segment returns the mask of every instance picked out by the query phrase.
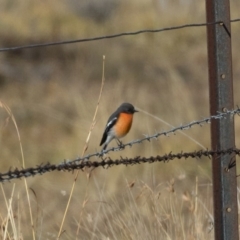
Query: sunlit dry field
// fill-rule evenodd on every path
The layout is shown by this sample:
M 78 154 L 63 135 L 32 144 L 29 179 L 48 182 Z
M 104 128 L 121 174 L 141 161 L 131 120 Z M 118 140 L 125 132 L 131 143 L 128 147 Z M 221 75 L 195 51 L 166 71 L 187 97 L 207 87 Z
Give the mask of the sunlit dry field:
M 112 112 L 123 102 L 131 102 L 140 112 L 135 114 L 132 128 L 129 134 L 122 139 L 123 143 L 172 128 L 162 122 L 164 121 L 175 127 L 209 116 L 208 71 L 207 60 L 206 27 L 198 27 L 157 33 L 152 33 L 88 42 L 4 52 L 0 52 L 0 147 L 1 173 L 15 168 L 32 167 L 46 163 L 57 164 L 66 159 L 74 159 L 80 156 L 100 151 L 99 145 L 107 119 Z M 211 160 L 207 158 L 176 160 L 165 163 L 142 164 L 131 166 L 115 166 L 107 169 L 99 168 L 79 172 L 75 186 L 74 181 L 77 172 L 53 172 L 24 179 L 7 182 L 1 185 L 0 228 L 1 239 L 61 239 L 214 239 L 213 221 Z M 86 38 L 147 29 L 154 29 L 181 25 L 191 23 L 205 23 L 205 1 L 127 1 L 121 0 L 115 1 L 105 0 L 101 2 L 90 0 L 82 3 L 63 1 L 16 1 L 2 0 L 0 11 L 1 15 L 0 32 L 0 48 L 7 47 Z M 114 160 L 127 157 L 163 155 L 170 152 L 177 153 L 182 151 L 187 152 L 210 148 L 210 125 L 205 124 L 201 127 L 197 126 L 183 132 L 188 136 L 183 135 L 181 131 L 133 146 L 117 152 L 111 152 L 106 156 Z M 239 89 L 240 67 L 239 47 L 240 37 L 240 23 L 232 23 L 232 40 L 235 105 L 240 105 Z M 103 71 L 106 76 L 94 126 L 87 144 L 86 140 L 92 125 L 101 87 Z M 239 18 L 239 1 L 231 1 L 232 19 Z M 236 147 L 240 144 L 240 130 L 239 117 L 236 117 Z M 112 141 L 109 147 L 117 146 L 116 142 Z M 103 55 L 106 59 L 103 66 Z M 94 157 L 92 160 L 102 161 Z

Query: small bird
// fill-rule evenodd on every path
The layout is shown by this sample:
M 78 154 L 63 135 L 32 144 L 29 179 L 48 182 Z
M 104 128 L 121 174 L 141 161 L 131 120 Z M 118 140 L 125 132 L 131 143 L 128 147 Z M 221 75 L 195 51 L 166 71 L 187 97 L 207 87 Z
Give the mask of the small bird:
M 101 146 L 103 145 L 102 151 L 104 151 L 107 147 L 111 140 L 116 139 L 117 139 L 120 144 L 121 144 L 120 140 L 118 139 L 124 137 L 129 131 L 131 127 L 133 118 L 133 113 L 138 112 L 131 103 L 122 103 L 119 107 L 109 118 L 104 131 L 100 145 Z

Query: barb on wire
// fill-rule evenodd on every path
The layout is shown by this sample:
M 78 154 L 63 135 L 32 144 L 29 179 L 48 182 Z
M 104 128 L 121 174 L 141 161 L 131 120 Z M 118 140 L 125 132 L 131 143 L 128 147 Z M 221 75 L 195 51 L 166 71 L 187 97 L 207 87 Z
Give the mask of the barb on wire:
M 157 33 L 167 31 L 193 27 L 198 27 L 222 23 L 222 21 L 216 21 L 218 22 L 203 23 L 199 23 L 187 24 L 178 26 L 162 28 L 158 29 L 150 29 L 142 30 L 131 32 L 127 32 L 110 35 L 95 37 L 87 38 L 72 40 L 61 41 L 55 42 L 51 42 L 35 44 L 11 47 L 0 48 L 0 52 L 11 51 L 18 50 L 35 48 L 42 47 L 46 47 L 59 45 L 86 42 L 99 40 L 115 38 L 124 36 L 128 36 L 141 34 L 146 33 Z M 231 20 L 231 22 L 236 22 L 240 21 L 240 19 L 233 19 L 235 20 Z
M 9 181 L 13 179 L 21 179 L 19 178 L 34 176 L 38 174 L 43 174 L 47 172 L 58 171 L 72 171 L 78 169 L 91 168 L 95 168 L 99 167 L 108 168 L 114 166 L 123 165 L 127 166 L 132 165 L 143 163 L 166 162 L 177 159 L 199 158 L 204 157 L 208 157 L 210 158 L 215 155 L 230 155 L 234 153 L 239 156 L 240 154 L 240 149 L 230 148 L 231 149 L 215 151 L 209 150 L 203 151 L 203 150 L 191 152 L 183 152 L 175 154 L 170 153 L 162 156 L 140 157 L 140 156 L 133 158 L 122 158 L 115 160 L 110 159 L 112 158 L 105 159 L 101 161 L 83 161 L 79 163 L 75 162 L 65 162 L 61 164 L 57 165 L 51 164 L 49 163 L 32 168 L 23 169 L 19 170 L 20 169 L 11 170 L 5 173 L 0 173 L 0 182 L 4 182 Z

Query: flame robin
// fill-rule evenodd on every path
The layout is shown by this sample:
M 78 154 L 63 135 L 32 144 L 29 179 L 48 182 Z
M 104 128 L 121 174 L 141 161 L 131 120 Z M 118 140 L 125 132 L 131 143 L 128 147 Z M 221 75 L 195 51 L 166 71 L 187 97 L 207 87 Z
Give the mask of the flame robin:
M 101 147 L 103 144 L 102 152 L 106 149 L 108 145 L 113 139 L 117 139 L 119 143 L 121 143 L 119 139 L 123 137 L 128 133 L 131 128 L 133 117 L 133 113 L 138 112 L 131 103 L 122 103 L 119 107 L 109 118 L 104 131 L 100 145 Z

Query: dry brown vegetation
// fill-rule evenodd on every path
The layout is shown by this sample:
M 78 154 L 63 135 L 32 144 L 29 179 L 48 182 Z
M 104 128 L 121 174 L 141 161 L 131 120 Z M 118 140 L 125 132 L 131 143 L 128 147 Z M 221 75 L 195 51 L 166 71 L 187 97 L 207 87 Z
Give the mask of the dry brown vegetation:
M 105 83 L 95 124 L 88 146 L 87 154 L 101 150 L 99 144 L 108 116 L 122 102 L 127 101 L 155 116 L 155 118 L 141 112 L 135 115 L 132 131 L 122 140 L 125 142 L 169 128 L 156 118 L 162 119 L 175 126 L 209 116 L 209 107 L 207 63 L 206 27 L 198 27 L 153 34 L 145 34 L 100 41 L 0 53 L 0 101 L 5 104 L 0 109 L 0 150 L 1 172 L 5 172 L 11 167 L 23 167 L 23 162 L 18 135 L 19 130 L 23 151 L 25 166 L 29 167 L 48 162 L 57 163 L 65 159 L 73 159 L 81 154 L 91 125 L 98 99 L 102 76 L 102 56 L 106 55 L 105 68 Z M 212 220 L 212 200 L 211 163 L 209 159 L 193 159 L 126 167 L 120 166 L 107 169 L 95 169 L 89 179 L 85 172 L 80 172 L 76 184 L 63 227 L 60 239 L 213 239 Z M 18 1 L 2 0 L 0 10 L 1 17 L 0 30 L 0 46 L 5 47 L 98 36 L 150 28 L 159 28 L 191 23 L 205 22 L 205 1 L 126 1 L 122 0 L 114 1 L 71 1 L 58 0 L 46 1 Z M 2 239 L 57 239 L 74 179 L 75 173 L 53 172 L 44 175 L 3 184 L 0 196 L 2 203 L 0 207 L 0 233 Z M 201 150 L 196 143 L 178 133 L 171 136 L 134 146 L 123 151 L 110 154 L 111 158 L 159 155 L 172 152 Z M 240 62 L 239 53 L 240 23 L 232 23 L 234 89 L 236 106 L 240 101 L 239 93 Z M 210 148 L 209 126 L 197 127 L 185 132 L 206 148 Z M 232 3 L 232 19 L 239 17 L 239 1 L 235 0 Z M 240 123 L 236 118 L 236 145 L 239 146 Z M 6 105 L 11 109 L 13 117 L 6 110 Z M 18 127 L 14 126 L 13 116 Z M 32 229 L 30 214 L 34 225 Z

